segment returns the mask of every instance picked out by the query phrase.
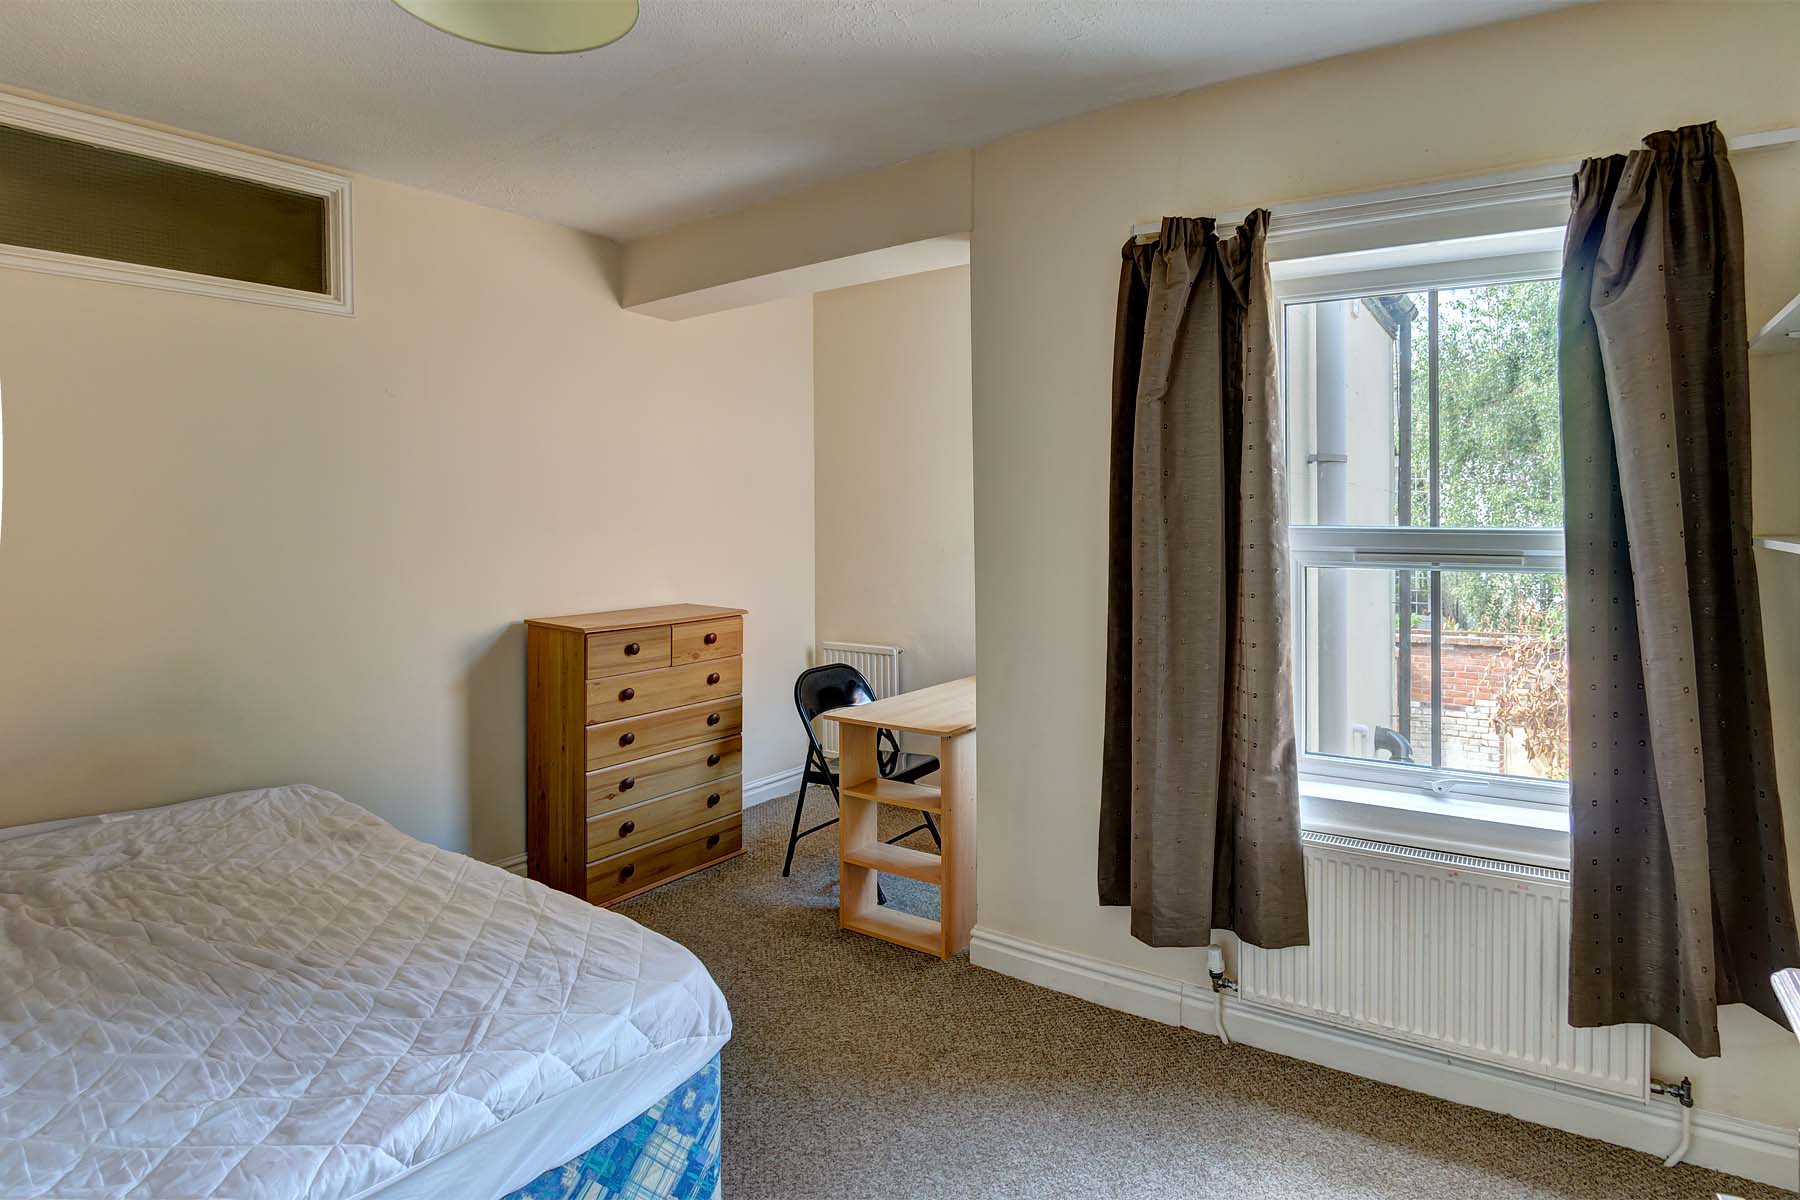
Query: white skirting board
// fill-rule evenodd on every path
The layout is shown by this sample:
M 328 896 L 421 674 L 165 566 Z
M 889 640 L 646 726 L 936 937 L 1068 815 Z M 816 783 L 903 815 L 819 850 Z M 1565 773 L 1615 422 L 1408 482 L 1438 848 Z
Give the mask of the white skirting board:
M 748 808 L 774 799 L 791 796 L 798 787 L 803 769 L 799 766 L 752 781 L 744 786 L 743 807 Z M 526 856 L 521 853 L 489 861 L 496 866 L 522 877 L 526 874 Z
M 1666 1155 L 1679 1139 L 1679 1108 L 1659 1098 L 1646 1103 L 1568 1086 L 1437 1053 L 1228 997 L 1225 1021 L 1233 1041 L 1468 1105 L 1657 1155 Z M 975 965 L 1130 1014 L 1216 1036 L 1214 996 L 1209 984 L 1183 981 L 1100 960 L 976 926 L 969 949 Z M 1800 1138 L 1795 1131 L 1696 1108 L 1692 1144 L 1684 1160 L 1791 1190 L 1800 1184 Z
M 776 798 L 791 797 L 798 788 L 803 771 L 802 767 L 797 766 L 747 783 L 744 788 L 743 805 L 746 809 Z

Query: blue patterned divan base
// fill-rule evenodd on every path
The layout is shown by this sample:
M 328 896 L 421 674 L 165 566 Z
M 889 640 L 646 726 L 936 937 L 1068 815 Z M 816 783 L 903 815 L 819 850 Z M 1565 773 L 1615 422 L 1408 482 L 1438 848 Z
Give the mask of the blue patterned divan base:
M 720 1063 L 716 1058 L 641 1115 L 571 1161 L 546 1172 L 501 1200 L 711 1200 L 717 1194 L 720 1171 Z

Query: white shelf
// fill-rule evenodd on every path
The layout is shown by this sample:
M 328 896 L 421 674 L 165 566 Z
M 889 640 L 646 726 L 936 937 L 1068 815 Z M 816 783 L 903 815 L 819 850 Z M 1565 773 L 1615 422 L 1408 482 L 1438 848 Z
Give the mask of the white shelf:
M 1768 550 L 1800 555 L 1800 532 L 1790 534 L 1768 534 L 1755 536 L 1753 540 L 1755 545 Z
M 1800 295 L 1791 300 L 1750 340 L 1750 351 L 1755 354 L 1767 354 L 1791 352 L 1800 352 Z

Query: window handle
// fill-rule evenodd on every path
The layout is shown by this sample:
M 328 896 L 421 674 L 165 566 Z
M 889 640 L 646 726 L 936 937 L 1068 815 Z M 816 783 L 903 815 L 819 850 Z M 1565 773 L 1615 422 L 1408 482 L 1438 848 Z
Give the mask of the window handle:
M 1487 781 L 1471 779 L 1445 777 L 1431 780 L 1426 786 L 1429 791 L 1441 797 L 1448 796 L 1457 791 L 1485 790 L 1490 786 Z

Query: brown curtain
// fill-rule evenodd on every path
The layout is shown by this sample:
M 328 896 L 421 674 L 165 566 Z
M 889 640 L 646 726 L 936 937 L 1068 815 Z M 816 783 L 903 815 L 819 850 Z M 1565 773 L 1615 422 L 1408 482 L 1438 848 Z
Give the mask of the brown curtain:
M 1125 244 L 1116 333 L 1111 472 L 1108 654 L 1098 879 L 1102 905 L 1130 905 L 1132 935 L 1153 946 L 1204 946 L 1218 927 L 1266 949 L 1305 944 L 1307 935 L 1304 874 L 1300 846 L 1290 667 L 1282 441 L 1264 247 L 1268 214 L 1259 210 L 1225 241 L 1209 219 L 1166 219 L 1154 244 Z
M 1570 1023 L 1580 1027 L 1644 1021 L 1664 1028 L 1703 1057 L 1719 1054 L 1716 1006 L 1742 1001 L 1780 1020 L 1769 976 L 1797 956 L 1770 721 L 1757 577 L 1750 537 L 1750 423 L 1741 210 L 1724 138 L 1711 124 L 1651 135 L 1641 151 L 1583 163 L 1574 181 L 1573 216 L 1567 235 L 1560 319 L 1571 687 L 1572 921 Z

